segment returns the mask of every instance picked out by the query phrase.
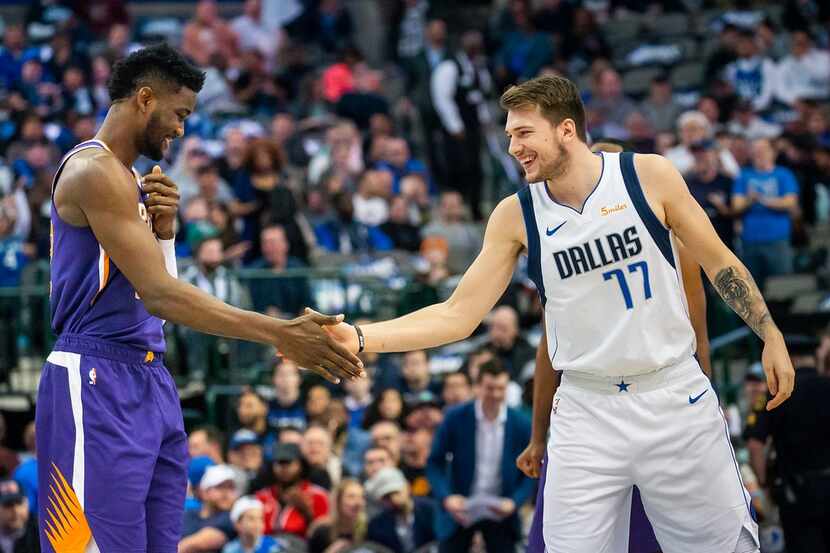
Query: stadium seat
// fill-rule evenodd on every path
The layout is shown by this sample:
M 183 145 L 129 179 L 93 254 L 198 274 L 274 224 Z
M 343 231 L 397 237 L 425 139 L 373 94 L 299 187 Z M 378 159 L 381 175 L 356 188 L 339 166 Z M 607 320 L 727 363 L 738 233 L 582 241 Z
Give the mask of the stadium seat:
M 813 274 L 793 274 L 789 275 L 785 275 L 769 277 L 766 282 L 764 293 L 764 297 L 769 300 L 774 301 L 790 300 L 805 293 L 815 292 L 817 289 L 817 277 Z
M 702 63 L 698 62 L 688 62 L 677 66 L 672 70 L 671 77 L 671 83 L 674 88 L 680 90 L 698 87 L 702 84 L 704 67 Z
M 689 18 L 686 14 L 676 13 L 670 13 L 656 16 L 648 19 L 648 26 L 653 36 L 662 37 L 684 36 L 689 34 L 691 23 Z
M 648 92 L 651 82 L 662 72 L 662 68 L 652 67 L 647 67 L 643 68 L 633 69 L 624 73 L 622 80 L 625 94 L 637 97 L 641 97 Z

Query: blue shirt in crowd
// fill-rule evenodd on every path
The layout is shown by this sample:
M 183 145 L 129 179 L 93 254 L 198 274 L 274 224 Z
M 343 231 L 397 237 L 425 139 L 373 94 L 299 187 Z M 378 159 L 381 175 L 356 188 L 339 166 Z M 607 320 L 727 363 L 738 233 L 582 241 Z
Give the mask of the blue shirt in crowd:
M 755 202 L 743 215 L 743 224 L 742 239 L 744 243 L 757 243 L 789 240 L 791 231 L 791 218 L 788 211 L 772 209 Z M 733 187 L 733 194 L 749 196 L 753 191 L 762 197 L 770 199 L 779 198 L 792 194 L 798 194 L 798 184 L 791 171 L 783 167 L 776 166 L 771 172 L 760 172 L 753 168 L 747 168 L 742 170 Z

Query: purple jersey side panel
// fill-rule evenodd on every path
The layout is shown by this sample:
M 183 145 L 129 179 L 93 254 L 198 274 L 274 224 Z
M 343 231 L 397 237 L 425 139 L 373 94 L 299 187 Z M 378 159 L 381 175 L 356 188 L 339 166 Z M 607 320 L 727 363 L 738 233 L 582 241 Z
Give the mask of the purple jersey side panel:
M 638 489 L 635 485 L 632 497 L 631 518 L 629 536 L 629 553 L 658 553 L 660 549 L 653 530 L 644 510 Z M 543 522 L 544 496 L 544 489 L 547 471 L 543 469 L 547 462 L 547 454 L 541 470 L 534 514 L 528 537 L 527 553 L 545 553 L 545 547 L 542 526 Z
M 89 227 L 74 227 L 61 219 L 53 202 L 51 210 L 52 237 L 51 258 L 51 287 L 50 298 L 53 331 L 58 335 L 67 334 L 93 337 L 153 352 L 165 352 L 162 321 L 148 313 L 132 285 L 105 252 Z M 71 156 L 84 149 L 93 148 L 107 149 L 104 144 L 97 141 L 89 141 L 80 144 L 67 153 L 58 168 L 53 185 L 53 197 L 64 165 Z M 136 196 L 139 213 L 148 221 L 143 198 L 139 188 Z

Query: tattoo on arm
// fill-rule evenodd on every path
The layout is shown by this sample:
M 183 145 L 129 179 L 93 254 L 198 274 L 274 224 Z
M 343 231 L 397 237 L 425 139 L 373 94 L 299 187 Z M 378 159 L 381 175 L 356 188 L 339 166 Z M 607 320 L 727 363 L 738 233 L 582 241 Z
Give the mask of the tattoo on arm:
M 765 326 L 772 321 L 766 305 L 756 284 L 749 273 L 741 270 L 733 265 L 719 271 L 714 280 L 715 288 L 723 299 L 746 323 L 760 338 L 764 339 Z

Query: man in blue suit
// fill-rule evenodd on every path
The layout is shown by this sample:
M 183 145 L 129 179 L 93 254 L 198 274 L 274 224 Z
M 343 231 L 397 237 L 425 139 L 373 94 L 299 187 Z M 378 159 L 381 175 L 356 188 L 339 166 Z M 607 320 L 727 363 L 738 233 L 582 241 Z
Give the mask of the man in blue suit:
M 507 553 L 514 550 L 521 536 L 517 510 L 529 497 L 533 490 L 533 482 L 517 469 L 515 460 L 524 448 L 531 431 L 530 421 L 519 412 L 506 406 L 505 399 L 509 378 L 507 371 L 496 358 L 482 365 L 478 377 L 477 400 L 449 409 L 435 436 L 427 467 L 427 474 L 435 497 L 439 504 L 436 527 L 441 553 L 468 551 L 474 535 L 478 530 L 482 532 L 488 553 Z M 482 498 L 488 498 L 489 507 L 484 518 L 469 507 Z

